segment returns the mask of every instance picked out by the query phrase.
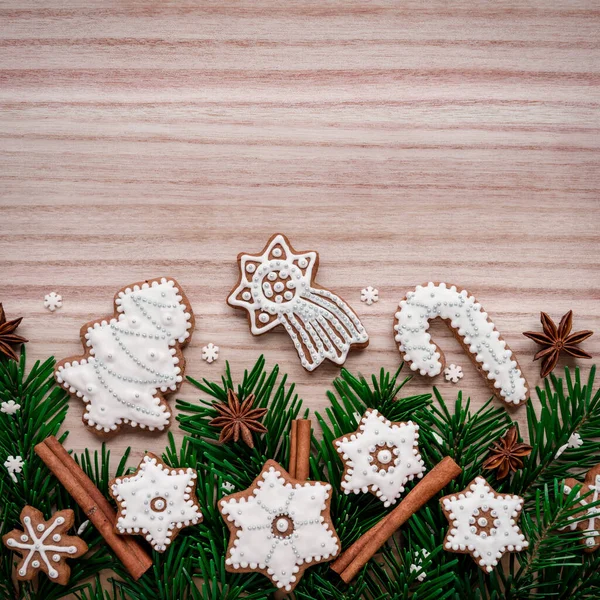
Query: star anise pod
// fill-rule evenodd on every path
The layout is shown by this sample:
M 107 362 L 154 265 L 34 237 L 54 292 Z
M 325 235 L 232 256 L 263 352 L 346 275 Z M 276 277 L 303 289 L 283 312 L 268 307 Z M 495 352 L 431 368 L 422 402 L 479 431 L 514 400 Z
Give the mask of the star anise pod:
M 593 358 L 590 354 L 580 349 L 577 345 L 593 335 L 593 331 L 587 330 L 571 333 L 572 325 L 572 312 L 571 310 L 562 317 L 558 328 L 549 315 L 543 312 L 541 314 L 541 321 L 544 333 L 536 332 L 523 332 L 525 336 L 544 347 L 534 356 L 534 360 L 542 359 L 541 372 L 541 377 L 546 377 L 555 368 L 562 351 L 577 358 Z
M 2 304 L 0 302 L 0 356 L 5 355 L 8 359 L 19 360 L 15 351 L 11 348 L 11 344 L 24 343 L 28 341 L 27 339 L 14 333 L 14 332 L 22 321 L 22 317 L 7 322 Z
M 509 472 L 514 472 L 523 467 L 523 463 L 522 459 L 530 454 L 532 450 L 532 446 L 518 441 L 517 429 L 514 425 L 509 428 L 504 436 L 498 441 L 493 443 L 490 449 L 490 454 L 487 460 L 483 464 L 483 468 L 489 470 L 497 470 L 496 477 L 500 480 L 508 476 Z
M 251 394 L 241 403 L 233 390 L 229 389 L 227 395 L 228 395 L 227 402 L 218 403 L 212 404 L 220 415 L 210 421 L 210 425 L 221 428 L 221 433 L 218 442 L 225 443 L 233 439 L 234 443 L 238 441 L 240 437 L 250 448 L 254 447 L 252 432 L 261 433 L 265 433 L 268 429 L 258 421 L 267 413 L 267 408 L 253 408 L 255 395 Z

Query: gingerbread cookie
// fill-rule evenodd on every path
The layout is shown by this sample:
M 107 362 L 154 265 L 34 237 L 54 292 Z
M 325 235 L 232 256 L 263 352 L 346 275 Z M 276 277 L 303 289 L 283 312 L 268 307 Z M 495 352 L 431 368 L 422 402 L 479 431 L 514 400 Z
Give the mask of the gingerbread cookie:
M 360 320 L 347 303 L 333 293 L 317 285 L 314 281 L 318 267 L 318 255 L 315 251 L 299 252 L 295 251 L 285 236 L 279 234 L 273 236 L 260 254 L 254 255 L 242 253 L 238 255 L 240 278 L 238 284 L 231 292 L 227 301 L 230 306 L 247 310 L 252 335 L 260 335 L 280 325 L 284 327 L 292 339 L 303 367 L 309 371 L 314 370 L 326 359 L 340 365 L 344 363 L 351 347 L 367 347 L 368 336 Z
M 88 546 L 80 537 L 67 535 L 67 531 L 74 525 L 74 512 L 70 510 L 65 510 L 55 513 L 47 522 L 40 511 L 30 506 L 25 506 L 21 513 L 20 518 L 24 531 L 15 529 L 3 536 L 3 544 L 23 558 L 17 566 L 16 578 L 20 581 L 25 581 L 34 579 L 39 571 L 44 572 L 52 582 L 64 585 L 68 583 L 70 576 L 70 566 L 64 561 L 68 558 L 73 559 L 83 556 L 88 550 Z
M 176 390 L 183 379 L 185 363 L 181 349 L 189 343 L 194 325 L 194 318 L 190 304 L 177 282 L 171 279 L 161 278 L 127 286 L 116 293 L 114 304 L 115 315 L 87 323 L 81 330 L 81 338 L 86 350 L 86 355 L 67 358 L 58 363 L 54 373 L 57 381 L 72 394 L 82 399 L 87 404 L 83 419 L 86 425 L 99 434 L 116 433 L 123 424 L 153 431 L 169 427 L 171 414 L 163 394 Z
M 119 508 L 115 528 L 118 534 L 143 535 L 156 551 L 163 552 L 176 537 L 182 528 L 200 523 L 203 518 L 195 492 L 196 488 L 197 474 L 193 468 L 171 468 L 155 455 L 146 453 L 136 471 L 131 475 L 114 479 L 108 484 L 111 495 L 116 501 Z
M 442 509 L 451 526 L 445 538 L 444 549 L 453 552 L 470 554 L 480 567 L 486 572 L 491 572 L 505 552 L 519 552 L 529 546 L 517 524 L 523 505 L 523 498 L 518 496 L 497 494 L 483 477 L 476 477 L 463 492 L 445 496 L 440 499 Z
M 448 287 L 445 283 L 431 283 L 423 286 L 418 286 L 399 303 L 399 310 L 395 315 L 395 339 L 399 344 L 399 348 L 412 370 L 418 370 L 420 374 L 433 377 L 441 373 L 445 365 L 444 355 L 440 348 L 431 341 L 431 336 L 427 332 L 430 320 L 438 317 L 447 321 L 449 326 L 473 363 L 484 376 L 494 393 L 508 404 L 517 405 L 529 400 L 529 392 L 526 381 L 512 353 L 478 302 L 465 289 L 459 292 L 455 286 Z
M 340 542 L 330 518 L 331 486 L 323 482 L 306 482 L 292 478 L 278 463 L 270 459 L 265 464 L 260 474 L 247 490 L 224 497 L 217 503 L 231 533 L 226 559 L 226 570 L 230 572 L 260 572 L 267 576 L 277 587 L 292 591 L 308 567 L 331 560 L 340 552 Z
M 423 476 L 425 468 L 418 449 L 419 426 L 411 422 L 392 422 L 388 420 L 375 409 L 368 409 L 363 416 L 356 432 L 338 438 L 333 442 L 344 463 L 344 473 L 341 486 L 346 494 L 370 491 L 378 497 L 387 507 L 395 503 L 402 493 L 407 482 Z
M 580 519 L 572 523 L 568 526 L 571 530 L 580 529 L 584 534 L 582 542 L 585 546 L 585 552 L 593 552 L 600 547 L 600 510 L 596 507 L 589 508 L 588 505 L 600 500 L 600 464 L 587 471 L 588 472 L 583 483 L 571 478 L 566 479 L 564 485 L 564 494 L 570 494 L 577 484 L 582 486 L 576 496 L 582 509 L 580 513 L 575 517 Z M 581 519 L 587 516 L 588 518 Z

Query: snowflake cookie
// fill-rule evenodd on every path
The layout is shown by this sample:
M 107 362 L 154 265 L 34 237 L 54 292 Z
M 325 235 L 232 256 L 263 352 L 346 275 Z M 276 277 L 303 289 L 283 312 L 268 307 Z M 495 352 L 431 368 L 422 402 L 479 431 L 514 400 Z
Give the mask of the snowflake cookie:
M 600 509 L 597 507 L 588 508 L 589 504 L 600 500 L 600 465 L 597 465 L 588 471 L 583 483 L 571 478 L 566 479 L 564 485 L 564 491 L 565 495 L 570 494 L 575 487 L 579 485 L 582 487 L 577 493 L 576 497 L 579 501 L 582 511 L 573 518 L 579 519 L 568 526 L 572 530 L 580 529 L 583 533 L 582 543 L 585 545 L 585 552 L 593 552 L 600 547 Z
M 289 592 L 295 587 L 307 568 L 319 563 L 331 560 L 340 552 L 340 542 L 330 518 L 331 486 L 323 482 L 305 482 L 294 479 L 275 461 L 269 460 L 265 464 L 260 474 L 248 489 L 225 497 L 218 502 L 218 507 L 231 533 L 225 564 L 228 572 L 260 572 L 267 576 L 276 586 Z
M 425 468 L 418 449 L 419 426 L 411 422 L 392 422 L 388 420 L 375 409 L 368 409 L 363 416 L 356 432 L 342 436 L 333 442 L 344 463 L 344 474 L 341 486 L 346 494 L 370 491 L 378 497 L 387 507 L 395 503 L 403 492 L 407 482 L 423 476 Z
M 456 383 L 463 378 L 463 372 L 462 367 L 452 364 L 444 369 L 444 375 L 446 380 L 451 382 Z
M 53 312 L 57 309 L 62 307 L 62 296 L 54 292 L 51 292 L 45 296 L 44 301 L 44 305 L 49 311 Z
M 360 320 L 350 307 L 338 296 L 314 283 L 318 265 L 318 255 L 315 251 L 296 252 L 286 237 L 279 234 L 273 236 L 260 254 L 254 255 L 242 253 L 238 255 L 240 274 L 239 282 L 230 294 L 227 301 L 230 306 L 245 309 L 248 313 L 251 332 L 255 335 L 263 334 L 279 325 L 283 326 L 291 337 L 303 367 L 309 371 L 314 370 L 326 359 L 338 364 L 343 364 L 351 347 L 367 347 L 368 336 Z
M 131 475 L 114 479 L 109 484 L 110 493 L 117 503 L 118 513 L 115 527 L 118 534 L 143 535 L 156 551 L 163 553 L 183 528 L 200 523 L 203 518 L 195 492 L 197 476 L 196 470 L 189 468 L 171 468 L 155 455 L 146 453 L 136 471 Z
M 408 293 L 399 304 L 399 309 L 395 316 L 395 339 L 406 362 L 410 363 L 411 369 L 433 378 L 441 373 L 445 364 L 443 352 L 432 340 L 428 331 L 429 321 L 438 317 L 445 320 L 473 363 L 496 395 L 508 404 L 518 405 L 530 398 L 527 383 L 511 351 L 476 299 L 465 290 L 459 292 L 455 286 L 431 282 Z
M 379 300 L 379 291 L 371 286 L 369 286 L 361 290 L 361 301 L 365 303 L 370 306 L 371 305 Z
M 7 470 L 12 480 L 16 483 L 17 479 L 14 473 L 21 473 L 24 465 L 24 462 L 21 456 L 8 456 L 5 462 L 4 461 L 4 466 Z
M 64 585 L 68 583 L 70 576 L 70 568 L 64 560 L 68 558 L 77 558 L 85 554 L 88 549 L 87 545 L 80 537 L 66 535 L 67 531 L 74 525 L 74 512 L 70 510 L 65 510 L 55 513 L 49 520 L 45 520 L 41 512 L 30 506 L 25 506 L 21 513 L 20 518 L 24 531 L 15 529 L 3 536 L 4 545 L 20 555 L 22 559 L 17 566 L 16 578 L 20 581 L 33 580 L 39 571 L 44 572 L 52 582 Z
M 214 343 L 210 343 L 202 348 L 202 359 L 209 363 L 209 364 L 217 360 L 219 356 L 219 347 L 213 344 Z
M 169 427 L 171 414 L 163 394 L 177 389 L 183 380 L 185 363 L 181 349 L 190 342 L 194 319 L 189 302 L 176 281 L 162 278 L 131 285 L 117 292 L 114 302 L 114 316 L 90 322 L 81 328 L 81 338 L 86 350 L 86 355 L 66 358 L 58 363 L 54 373 L 57 381 L 72 394 L 82 399 L 86 404 L 83 422 L 97 434 L 115 434 L 123 424 L 153 431 Z
M 523 498 L 508 494 L 504 495 L 496 493 L 484 478 L 478 476 L 466 489 L 459 493 L 446 496 L 440 499 L 443 511 L 451 526 L 445 538 L 444 549 L 453 552 L 470 554 L 480 567 L 486 572 L 491 572 L 505 552 L 519 552 L 529 546 L 517 524 L 523 505 Z

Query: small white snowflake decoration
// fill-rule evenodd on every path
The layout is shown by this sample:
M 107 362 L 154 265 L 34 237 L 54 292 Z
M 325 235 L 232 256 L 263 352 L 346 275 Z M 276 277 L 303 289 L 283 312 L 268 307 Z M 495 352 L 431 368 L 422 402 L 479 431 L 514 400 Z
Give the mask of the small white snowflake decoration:
M 235 485 L 228 481 L 223 481 L 221 484 L 221 488 L 225 493 L 230 494 L 235 490 Z
M 582 509 L 581 512 L 569 520 L 576 519 L 568 526 L 571 530 L 580 529 L 584 534 L 582 542 L 585 546 L 585 552 L 592 552 L 600 548 L 600 509 L 596 506 L 589 509 L 589 504 L 600 500 L 600 465 L 597 465 L 588 471 L 583 483 L 571 478 L 565 479 L 564 490 L 565 495 L 570 494 L 577 484 L 582 486 L 576 496 Z
M 345 469 L 341 485 L 346 494 L 352 493 L 369 492 L 373 493 L 387 506 L 394 504 L 403 492 L 406 483 L 416 477 L 421 478 L 425 470 L 424 464 L 418 450 L 419 427 L 410 421 L 406 423 L 389 421 L 375 409 L 368 409 L 360 421 L 358 431 L 335 439 L 334 444 L 344 463 Z
M 6 461 L 4 462 L 4 466 L 7 470 L 10 475 L 13 482 L 17 483 L 16 473 L 21 473 L 24 465 L 24 462 L 21 456 L 8 456 Z
M 423 563 L 430 553 L 424 548 L 415 553 L 414 561 L 410 566 L 410 573 L 417 572 L 417 580 L 421 582 L 425 580 L 428 574 L 422 568 Z
M 2 402 L 0 406 L 0 412 L 7 414 L 16 414 L 20 409 L 22 407 L 13 400 L 7 400 L 9 401 Z
M 117 478 L 110 483 L 110 493 L 117 502 L 119 509 L 116 525 L 117 531 L 121 534 L 131 534 L 143 535 L 156 551 L 164 552 L 182 528 L 201 522 L 203 517 L 195 494 L 197 472 L 190 468 L 170 468 L 157 457 L 148 452 L 143 458 L 136 472 L 131 476 Z
M 523 506 L 523 499 L 518 496 L 497 494 L 483 477 L 477 477 L 466 489 L 459 493 L 446 496 L 440 500 L 443 511 L 451 526 L 445 538 L 444 545 L 445 549 L 452 552 L 471 554 L 473 558 L 484 571 L 491 572 L 505 552 L 518 552 L 529 546 L 517 523 Z
M 371 287 L 373 286 L 369 286 L 361 290 L 361 301 L 366 303 L 367 305 L 371 305 L 379 300 L 379 293 L 378 289 Z
M 318 563 L 331 560 L 340 552 L 340 541 L 330 521 L 331 485 L 321 482 L 301 482 L 294 479 L 275 461 L 269 460 L 265 464 L 260 475 L 247 490 L 226 497 L 218 502 L 219 509 L 229 528 L 231 535 L 225 563 L 228 572 L 262 572 L 277 586 L 289 592 L 296 586 L 306 568 Z
M 583 440 L 580 434 L 575 432 L 571 434 L 566 444 L 565 444 L 558 448 L 555 457 L 556 458 L 560 457 L 566 449 L 571 448 L 577 448 L 583 446 Z
M 217 360 L 219 356 L 219 347 L 212 343 L 208 343 L 207 345 L 202 348 L 202 359 L 209 363 L 209 364 Z
M 51 292 L 45 296 L 44 305 L 49 311 L 53 312 L 57 309 L 62 307 L 62 296 L 54 292 Z
M 449 366 L 444 369 L 444 375 L 446 380 L 451 382 L 456 383 L 463 378 L 463 372 L 462 367 L 458 366 L 454 364 L 450 364 Z

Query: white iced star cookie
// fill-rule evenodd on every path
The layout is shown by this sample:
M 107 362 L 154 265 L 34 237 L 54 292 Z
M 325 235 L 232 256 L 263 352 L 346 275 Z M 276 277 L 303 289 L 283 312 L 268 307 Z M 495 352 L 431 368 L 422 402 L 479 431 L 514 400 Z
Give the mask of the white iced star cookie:
M 347 303 L 333 293 L 317 285 L 314 281 L 318 267 L 318 255 L 315 251 L 295 252 L 286 236 L 278 234 L 271 238 L 262 252 L 257 255 L 241 253 L 237 256 L 240 272 L 239 282 L 226 300 L 230 306 L 247 310 L 252 334 L 257 335 L 264 333 L 281 324 L 292 338 L 303 367 L 309 371 L 314 370 L 326 359 L 340 365 L 344 363 L 351 347 L 362 348 L 368 346 L 368 336 L 360 320 Z
M 248 489 L 225 497 L 219 501 L 218 507 L 231 533 L 226 559 L 226 570 L 230 572 L 260 572 L 267 576 L 276 586 L 289 592 L 297 585 L 305 569 L 316 564 L 331 560 L 340 552 L 340 542 L 330 518 L 331 486 L 323 482 L 305 482 L 294 479 L 275 461 L 269 460 L 265 464 L 260 474 Z
M 119 508 L 115 528 L 118 534 L 143 535 L 156 551 L 164 552 L 179 533 L 182 528 L 200 523 L 203 518 L 195 492 L 196 488 L 197 474 L 195 470 L 190 468 L 171 468 L 153 454 L 147 453 L 143 458 L 135 473 L 129 476 L 116 478 L 109 483 L 109 489 Z
M 498 563 L 505 552 L 519 552 L 529 546 L 517 523 L 523 506 L 523 499 L 518 496 L 497 494 L 483 477 L 477 477 L 460 493 L 448 495 L 440 499 L 443 511 L 451 526 L 445 538 L 444 549 L 453 552 L 470 554 L 480 567 L 486 572 L 491 572 Z
M 395 503 L 403 492 L 407 482 L 423 476 L 425 468 L 418 449 L 419 426 L 411 422 L 392 422 L 388 420 L 375 409 L 368 409 L 363 416 L 356 432 L 342 436 L 333 442 L 344 463 L 344 475 L 341 485 L 346 494 L 352 493 L 370 492 L 376 495 L 387 507 Z
M 19 581 L 25 581 L 34 579 L 40 571 L 45 573 L 52 582 L 64 585 L 68 583 L 70 576 L 70 568 L 65 559 L 73 559 L 83 556 L 88 550 L 88 546 L 80 537 L 67 535 L 74 522 L 74 512 L 70 510 L 57 511 L 49 520 L 45 520 L 43 514 L 38 510 L 30 506 L 24 506 L 20 516 L 20 520 L 23 526 L 23 530 L 15 529 L 3 536 L 4 545 L 21 556 L 21 560 L 17 566 L 16 576 Z
M 527 383 L 512 352 L 476 299 L 465 290 L 458 291 L 457 286 L 430 282 L 424 286 L 419 285 L 402 300 L 396 313 L 394 327 L 396 341 L 405 361 L 410 364 L 411 369 L 433 378 L 441 373 L 445 365 L 444 352 L 432 341 L 429 332 L 429 321 L 439 317 L 445 321 L 475 366 L 483 376 L 495 395 L 508 404 L 518 405 L 530 399 Z
M 181 349 L 189 343 L 194 325 L 194 318 L 190 304 L 177 282 L 171 279 L 161 278 L 130 285 L 117 292 L 114 301 L 114 315 L 85 324 L 81 329 L 80 336 L 86 351 L 85 355 L 66 358 L 57 364 L 55 374 L 57 381 L 72 394 L 86 402 L 83 422 L 98 435 L 115 434 L 123 424 L 153 431 L 169 427 L 171 414 L 164 395 L 177 389 L 183 380 L 185 362 Z
M 582 509 L 576 516 L 577 520 L 568 526 L 572 530 L 578 529 L 582 531 L 584 535 L 582 542 L 585 546 L 585 552 L 593 552 L 600 547 L 600 508 L 596 507 L 589 508 L 588 505 L 600 500 L 600 465 L 597 465 L 588 471 L 583 483 L 571 478 L 566 479 L 564 485 L 564 491 L 565 495 L 570 494 L 577 484 L 582 486 L 576 496 Z

